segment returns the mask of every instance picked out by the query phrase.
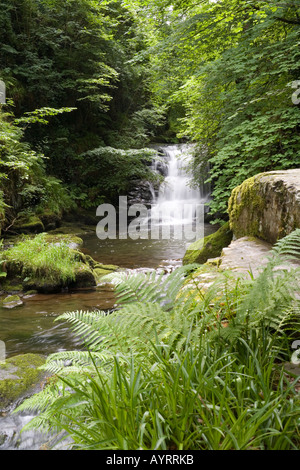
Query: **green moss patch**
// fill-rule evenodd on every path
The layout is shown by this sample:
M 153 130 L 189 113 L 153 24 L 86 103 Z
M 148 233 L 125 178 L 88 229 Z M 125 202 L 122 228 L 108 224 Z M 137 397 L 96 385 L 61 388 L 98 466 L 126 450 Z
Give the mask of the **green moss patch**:
M 16 401 L 26 395 L 33 386 L 36 385 L 43 375 L 43 373 L 39 369 L 45 362 L 45 358 L 39 355 L 33 354 L 26 354 L 13 357 L 0 364 L 0 410 L 4 411 Z
M 262 218 L 265 205 L 265 202 L 259 191 L 259 176 L 263 175 L 257 175 L 248 179 L 233 190 L 228 203 L 228 211 L 230 219 L 230 228 L 238 239 L 246 235 L 253 236 L 258 236 L 260 229 L 260 219 Z
M 36 290 L 43 293 L 53 293 L 67 287 L 84 287 L 95 286 L 96 282 L 90 264 L 79 251 L 69 246 L 70 241 L 81 243 L 81 239 L 73 236 L 70 237 L 55 235 L 54 238 L 44 233 L 39 234 L 34 237 L 26 236 L 14 246 L 2 252 L 2 258 L 5 264 L 5 268 L 7 272 L 7 280 L 17 280 L 22 283 L 23 289 L 28 290 Z
M 44 232 L 45 228 L 42 222 L 39 217 L 33 215 L 26 217 L 22 218 L 15 223 L 13 227 L 13 231 L 17 233 L 21 233 L 28 234 L 32 233 L 36 234 L 39 233 Z
M 223 248 L 228 246 L 231 243 L 233 235 L 231 229 L 230 231 L 229 222 L 226 222 L 219 230 L 203 239 L 198 240 L 190 245 L 187 250 L 184 256 L 183 261 L 184 265 L 196 263 L 200 264 L 204 264 L 208 259 L 214 258 L 218 258 L 221 254 Z
M 17 306 L 23 305 L 23 302 L 18 295 L 9 295 L 11 296 L 7 296 L 3 301 L 3 302 L 2 306 L 6 308 L 13 308 Z

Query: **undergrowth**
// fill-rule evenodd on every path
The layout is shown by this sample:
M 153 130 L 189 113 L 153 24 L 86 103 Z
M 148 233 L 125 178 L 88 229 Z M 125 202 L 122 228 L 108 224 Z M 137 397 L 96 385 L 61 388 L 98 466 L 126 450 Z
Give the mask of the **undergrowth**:
M 203 291 L 196 282 L 197 266 L 189 266 L 175 270 L 170 277 L 151 273 L 129 276 L 124 273 L 115 273 L 106 277 L 105 281 L 114 284 L 120 305 L 114 312 L 67 312 L 57 320 L 69 322 L 73 330 L 82 340 L 83 350 L 59 352 L 50 356 L 44 368 L 53 375 L 46 389 L 24 402 L 16 411 L 27 410 L 38 412 L 36 416 L 24 429 L 37 428 L 46 432 L 50 430 L 65 431 L 67 437 L 72 437 L 72 449 L 148 450 L 290 450 L 299 448 L 300 440 L 299 428 L 300 402 L 297 389 L 298 377 L 290 375 L 285 369 L 285 364 L 290 361 L 292 341 L 299 336 L 300 305 L 298 296 L 300 272 L 299 265 L 286 264 L 292 261 L 299 262 L 300 230 L 280 241 L 271 252 L 269 262 L 258 277 L 245 281 L 220 272 L 215 283 Z

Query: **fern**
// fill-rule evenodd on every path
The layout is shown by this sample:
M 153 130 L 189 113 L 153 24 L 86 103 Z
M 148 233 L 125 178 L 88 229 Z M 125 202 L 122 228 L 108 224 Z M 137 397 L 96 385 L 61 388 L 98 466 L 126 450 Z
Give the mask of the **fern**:
M 191 264 L 176 269 L 171 274 L 167 276 L 163 273 L 152 272 L 129 274 L 124 272 L 108 274 L 102 278 L 102 282 L 110 283 L 114 286 L 118 301 L 120 305 L 136 302 L 156 302 L 163 306 L 171 309 L 173 305 L 177 295 L 185 280 L 188 275 L 199 266 L 195 264 Z
M 114 273 L 105 277 L 104 282 L 112 283 L 117 291 L 119 306 L 114 312 L 66 312 L 55 321 L 67 321 L 74 332 L 81 339 L 83 351 L 65 351 L 50 355 L 44 367 L 50 374 L 58 374 L 56 382 L 22 404 L 17 411 L 28 409 L 42 411 L 25 429 L 40 427 L 44 430 L 53 428 L 70 430 L 79 427 L 83 440 L 92 443 L 96 423 L 81 428 L 79 417 L 90 413 L 84 398 L 93 396 L 98 404 L 100 390 L 111 382 L 113 387 L 131 390 L 135 382 L 131 382 L 132 360 L 137 364 L 137 370 L 151 371 L 152 380 L 160 385 L 161 364 L 176 362 L 176 358 L 197 352 L 196 357 L 202 357 L 201 369 L 209 358 L 213 368 L 217 368 L 219 350 L 223 358 L 239 356 L 250 363 L 267 364 L 270 356 L 286 357 L 289 337 L 299 332 L 300 308 L 297 292 L 299 288 L 299 268 L 291 264 L 291 260 L 296 261 L 300 244 L 300 230 L 276 244 L 272 251 L 268 263 L 257 278 L 245 281 L 227 273 L 219 273 L 215 281 L 205 290 L 199 286 L 197 278 L 199 266 L 192 265 L 180 268 L 167 277 L 154 272 L 129 276 L 124 273 Z M 255 344 L 250 360 L 247 340 Z M 57 419 L 62 410 L 66 410 L 66 416 L 61 415 L 60 426 Z M 115 390 L 111 390 L 111 399 L 115 399 Z M 107 424 L 111 434 L 113 424 Z M 138 371 L 134 380 L 140 380 Z M 112 412 L 107 409 L 109 417 Z M 105 400 L 102 396 L 102 406 Z

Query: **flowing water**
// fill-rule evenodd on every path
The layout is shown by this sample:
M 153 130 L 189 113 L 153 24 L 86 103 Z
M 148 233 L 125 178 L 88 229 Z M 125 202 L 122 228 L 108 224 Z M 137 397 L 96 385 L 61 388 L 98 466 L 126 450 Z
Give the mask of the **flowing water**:
M 114 308 L 115 302 L 114 293 L 109 286 L 100 284 L 97 288 L 77 290 L 48 295 L 37 294 L 23 297 L 23 305 L 12 309 L 0 308 L 0 340 L 4 341 L 6 349 L 6 357 L 27 353 L 36 353 L 46 355 L 59 351 L 75 349 L 81 346 L 78 341 L 72 334 L 68 326 L 62 322 L 53 322 L 59 315 L 67 311 L 82 310 L 110 310 Z M 173 236 L 169 239 L 145 239 L 135 240 L 129 239 L 99 240 L 95 231 L 80 235 L 83 240 L 82 251 L 92 256 L 95 260 L 105 264 L 115 264 L 122 268 L 135 271 L 140 270 L 161 269 L 167 272 L 182 264 L 182 260 L 188 244 L 186 240 L 177 238 Z M 178 211 L 179 207 L 184 204 L 191 206 L 200 201 L 205 202 L 208 196 L 206 192 L 193 189 L 188 186 L 188 178 L 184 170 L 182 161 L 178 157 L 183 155 L 179 146 L 169 146 L 164 149 L 167 169 L 167 176 L 153 202 L 154 211 L 161 211 L 169 217 L 159 221 L 160 225 L 181 224 L 189 223 L 193 220 L 195 215 L 192 210 L 189 214 Z M 0 434 L 5 431 L 7 437 L 0 449 L 39 449 L 44 442 L 44 438 L 36 433 L 27 433 L 20 437 L 19 431 L 22 427 L 31 417 L 23 414 L 14 416 L 10 415 L 0 417 Z M 211 233 L 215 230 L 212 226 L 204 223 L 204 235 Z

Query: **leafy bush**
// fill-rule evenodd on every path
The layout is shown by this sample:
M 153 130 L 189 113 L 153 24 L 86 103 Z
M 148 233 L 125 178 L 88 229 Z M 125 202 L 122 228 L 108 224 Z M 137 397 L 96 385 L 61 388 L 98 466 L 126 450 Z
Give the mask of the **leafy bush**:
M 159 177 L 151 170 L 151 162 L 155 153 L 152 149 L 130 149 L 126 150 L 109 147 L 100 147 L 75 157 L 73 166 L 70 170 L 70 175 L 74 185 L 73 190 L 73 194 L 83 207 L 94 207 L 100 204 L 105 200 L 115 201 L 119 195 L 126 195 L 128 190 L 132 187 L 134 181 L 146 180 L 149 181 L 156 181 Z
M 3 197 L 0 207 L 0 211 L 2 222 L 2 226 L 9 225 L 13 220 L 17 218 L 19 213 L 26 211 L 33 212 L 41 211 L 48 209 L 58 214 L 63 210 L 67 210 L 74 205 L 74 204 L 66 188 L 56 178 L 46 175 L 45 168 L 45 157 L 31 149 L 28 143 L 24 142 L 24 131 L 12 123 L 13 117 L 12 113 L 0 111 L 0 178 L 2 185 L 2 193 Z

